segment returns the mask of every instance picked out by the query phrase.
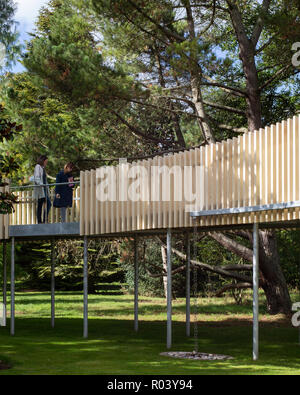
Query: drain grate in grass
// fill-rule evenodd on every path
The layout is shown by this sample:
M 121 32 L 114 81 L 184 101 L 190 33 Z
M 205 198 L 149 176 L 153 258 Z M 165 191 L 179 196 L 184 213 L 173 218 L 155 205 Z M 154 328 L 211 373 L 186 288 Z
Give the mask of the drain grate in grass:
M 206 361 L 227 360 L 231 360 L 234 358 L 233 357 L 225 355 L 196 352 L 190 352 L 175 351 L 171 352 L 164 352 L 159 355 L 175 358 L 184 359 L 199 360 Z

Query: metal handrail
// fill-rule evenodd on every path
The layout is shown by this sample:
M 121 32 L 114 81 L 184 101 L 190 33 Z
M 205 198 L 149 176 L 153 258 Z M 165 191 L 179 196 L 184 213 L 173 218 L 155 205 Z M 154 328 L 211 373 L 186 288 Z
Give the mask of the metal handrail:
M 69 185 L 71 184 L 75 186 L 76 185 L 80 185 L 80 181 L 67 181 L 69 182 L 60 183 L 34 184 L 19 186 L 14 186 L 10 187 L 10 190 L 22 193 L 23 190 L 29 189 L 33 189 L 37 187 L 43 188 L 46 187 L 51 187 L 63 185 Z M 17 203 L 25 204 L 29 204 L 33 202 L 29 200 L 22 201 L 22 200 L 18 202 Z M 48 216 L 47 203 L 46 206 L 45 210 L 46 214 L 45 219 L 46 222 L 44 223 L 48 223 Z M 52 197 L 53 199 L 56 197 L 51 194 L 47 194 L 52 204 Z M 78 201 L 80 201 L 80 197 L 74 197 L 73 200 Z
M 28 189 L 36 187 L 42 187 L 63 185 L 67 185 L 71 184 L 78 185 L 80 184 L 80 181 L 73 181 L 69 182 L 62 183 L 44 184 L 34 184 L 23 186 L 16 186 L 10 187 L 10 190 L 17 190 Z

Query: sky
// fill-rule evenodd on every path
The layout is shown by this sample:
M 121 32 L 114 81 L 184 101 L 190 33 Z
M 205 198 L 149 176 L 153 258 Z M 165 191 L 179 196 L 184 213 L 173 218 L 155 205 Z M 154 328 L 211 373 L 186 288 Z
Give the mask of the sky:
M 28 33 L 33 31 L 34 27 L 34 23 L 42 6 L 47 4 L 48 0 L 14 0 L 17 6 L 17 10 L 15 15 L 15 19 L 18 23 L 17 29 L 20 34 L 20 40 L 23 44 L 25 41 L 30 39 Z M 19 62 L 13 69 L 14 72 L 18 72 L 24 70 L 23 66 Z

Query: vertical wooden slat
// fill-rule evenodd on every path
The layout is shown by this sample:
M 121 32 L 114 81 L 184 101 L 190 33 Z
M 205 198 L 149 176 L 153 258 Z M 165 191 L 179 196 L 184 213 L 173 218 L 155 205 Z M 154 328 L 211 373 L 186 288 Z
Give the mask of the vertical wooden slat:
M 249 204 L 248 194 L 249 188 L 249 174 L 248 170 L 249 160 L 249 133 L 245 133 L 243 136 L 243 180 L 242 197 L 242 201 L 243 207 L 248 206 Z M 244 224 L 247 222 L 248 216 L 247 214 L 244 214 L 242 218 L 243 218 L 243 222 Z
M 187 226 L 187 222 L 188 212 L 187 214 L 184 207 L 187 203 L 188 204 L 187 198 L 188 194 L 189 183 L 188 176 L 187 172 L 188 164 L 187 152 L 185 150 L 182 154 L 181 158 L 182 162 L 183 182 L 183 197 L 184 205 L 181 206 L 182 214 L 182 226 Z
M 157 171 L 156 170 L 158 157 L 154 157 L 152 161 L 151 176 L 151 203 L 150 205 L 152 213 L 152 229 L 156 229 L 157 219 L 157 205 L 156 201 L 157 187 L 158 180 L 156 175 Z
M 295 172 L 294 165 L 295 159 L 294 155 L 295 149 L 295 135 L 293 132 L 293 121 L 292 119 L 288 119 L 287 125 L 288 131 L 288 154 L 289 158 L 288 163 L 288 201 L 296 201 L 294 200 L 295 194 L 294 196 L 295 182 Z M 288 220 L 295 219 L 295 210 L 291 210 L 293 211 L 293 213 L 289 212 L 288 216 Z
M 136 214 L 137 220 L 136 225 L 138 230 L 141 229 L 141 207 L 142 189 L 142 181 L 143 175 L 142 162 L 140 161 L 137 162 L 138 170 L 138 180 L 139 180 L 137 192 L 138 194 L 138 198 L 136 204 Z
M 233 142 L 232 149 L 233 147 L 232 156 L 232 161 L 233 163 L 231 171 L 232 179 L 232 184 L 233 182 L 232 189 L 233 203 L 232 207 L 237 207 L 239 206 L 238 195 L 238 188 L 239 184 L 238 175 L 238 138 L 233 137 Z M 233 224 L 237 223 L 237 219 L 236 216 L 232 215 L 231 220 Z
M 113 220 L 111 217 L 111 202 L 108 200 L 111 198 L 107 189 L 108 196 L 106 200 L 104 202 L 104 210 L 105 228 L 105 233 L 108 234 L 111 232 L 111 220 Z M 110 177 L 110 174 L 109 173 L 105 176 L 109 179 L 109 184 L 113 187 L 111 184 L 113 181 L 108 178 Z M 109 171 L 109 169 L 107 170 Z
M 281 195 L 281 164 L 282 160 L 281 156 L 282 142 L 281 125 L 280 123 L 276 123 L 276 155 L 275 153 L 276 158 L 275 163 L 276 161 L 276 166 L 275 170 L 276 174 L 276 203 L 278 203 L 282 202 Z M 276 221 L 279 221 L 280 215 L 279 211 L 276 211 L 275 214 Z
M 227 208 L 234 207 L 233 204 L 233 186 L 234 184 L 232 175 L 233 159 L 233 141 L 231 140 L 227 140 L 227 158 L 225 171 L 227 175 L 226 174 L 227 180 L 227 191 L 224 202 L 224 207 Z M 226 225 L 230 224 L 231 220 L 231 218 L 229 214 L 227 217 L 226 215 Z
M 220 189 L 220 208 L 225 208 L 225 197 L 227 193 L 227 177 L 226 166 L 228 158 L 227 150 L 228 148 L 228 143 L 224 140 L 221 145 L 221 175 L 222 185 Z M 222 225 L 226 224 L 226 216 L 222 216 L 221 223 Z
M 288 159 L 289 161 L 287 147 L 288 149 L 287 132 L 287 122 L 283 120 L 282 125 L 282 139 L 283 137 L 282 144 L 282 178 L 281 182 L 282 188 L 282 196 L 283 202 L 287 202 L 288 194 L 287 195 L 288 189 Z M 283 210 L 282 217 L 282 219 L 286 220 L 288 219 L 288 215 L 287 210 Z
M 183 157 L 184 159 L 184 153 L 182 152 L 178 154 L 177 159 L 177 166 L 178 164 L 181 180 L 181 192 L 180 190 L 179 194 L 178 211 L 178 225 L 179 227 L 183 227 L 185 215 L 185 207 L 186 201 L 185 203 L 184 182 L 184 162 Z
M 95 198 L 96 202 L 95 203 L 95 232 L 97 235 L 101 234 L 101 223 L 100 210 L 101 210 L 100 206 L 100 202 L 98 199 L 98 184 L 97 171 L 96 169 L 95 182 Z M 76 196 L 78 199 L 78 192 L 79 188 L 77 188 L 76 191 Z
M 299 179 L 300 173 L 299 169 L 300 163 L 300 157 L 299 159 L 300 153 L 299 146 L 300 142 L 299 129 L 299 117 L 294 116 L 296 117 L 293 117 L 293 128 L 294 142 L 295 148 L 293 156 L 294 156 L 294 171 L 295 177 L 294 175 L 295 180 L 294 187 L 294 197 L 295 201 L 299 201 L 300 199 L 300 195 L 299 190 L 300 184 Z M 299 215 L 300 211 L 299 208 L 295 210 L 295 219 L 299 219 Z
M 264 179 L 265 174 L 264 171 L 265 159 L 264 130 L 260 128 L 259 133 L 259 162 L 259 203 L 260 205 L 265 204 L 264 201 L 264 189 L 265 183 Z M 259 222 L 264 222 L 264 214 L 262 211 L 258 216 Z
M 197 160 L 196 151 L 197 150 L 194 149 L 190 150 L 190 155 L 191 175 L 191 179 L 192 177 L 191 184 L 191 201 L 193 208 L 194 212 L 196 208 L 196 190 L 197 192 L 196 185 L 197 182 L 196 177 L 196 170 Z M 189 216 L 189 226 L 193 226 L 193 221 L 190 215 Z
M 238 154 L 237 163 L 238 161 L 237 168 L 237 193 L 238 207 L 241 207 L 242 205 L 243 182 L 243 156 L 244 158 L 243 151 L 243 138 L 242 136 L 238 136 L 238 145 L 237 156 Z M 242 216 L 238 215 L 237 218 L 237 223 L 241 223 L 242 221 Z
M 255 153 L 254 149 L 255 139 L 255 133 L 249 133 L 248 136 L 248 168 L 249 178 L 248 201 L 250 206 L 256 205 L 255 204 L 255 192 L 254 188 L 255 182 Z M 248 223 L 254 223 L 254 213 L 251 213 L 248 217 Z
M 270 129 L 270 147 L 271 151 L 270 164 L 270 189 L 271 187 L 270 194 L 270 203 L 273 204 L 275 203 L 276 179 L 276 171 L 275 166 L 276 166 L 275 162 L 276 142 L 276 130 L 275 125 L 272 125 Z M 275 221 L 276 214 L 273 211 L 270 216 L 270 221 Z
M 85 220 L 86 226 L 85 231 L 85 235 L 90 235 L 90 223 L 91 225 L 90 216 L 90 190 L 91 186 L 90 181 L 90 171 L 86 171 L 88 172 L 85 172 Z
M 195 174 L 196 178 L 195 185 L 196 198 L 194 211 L 203 210 L 203 192 L 204 194 L 203 186 L 204 182 L 203 175 L 203 159 L 204 151 L 203 147 L 199 148 L 195 148 L 195 164 L 196 170 Z M 202 222 L 202 218 L 200 218 L 199 220 L 199 224 L 201 227 L 203 220 Z
M 131 202 L 131 230 L 136 230 L 137 228 L 137 210 L 136 203 L 133 198 Z M 138 164 L 135 162 L 133 162 L 131 166 L 131 168 L 132 168 Z M 135 181 L 134 179 L 133 182 Z
M 218 209 L 220 208 L 220 191 L 222 187 L 222 177 L 220 176 L 221 162 L 221 143 L 217 143 L 216 146 L 216 155 L 215 164 L 216 162 L 215 169 L 215 208 Z M 216 225 L 220 225 L 221 223 L 221 218 L 222 217 L 218 216 L 215 223 Z
M 80 189 L 81 193 L 80 204 L 80 235 L 85 235 L 85 192 L 85 172 L 81 171 L 80 174 Z
M 163 224 L 162 220 L 163 212 L 162 213 L 163 207 L 162 200 L 165 193 L 165 187 L 166 186 L 162 185 L 162 181 L 161 181 L 163 177 L 162 175 L 163 167 L 163 158 L 159 157 L 158 158 L 157 164 L 158 166 L 158 170 L 157 183 L 158 183 L 157 187 L 159 192 L 158 195 L 158 201 L 156 206 L 157 208 L 157 228 L 162 228 L 162 224 Z
M 128 170 L 127 177 L 127 192 L 126 211 L 126 230 L 129 231 L 130 231 L 132 227 L 131 212 L 131 205 L 130 198 L 128 192 L 130 185 L 130 181 L 129 177 L 131 166 L 131 164 L 128 164 L 127 172 Z
M 271 174 L 270 162 L 271 158 L 270 153 L 270 129 L 266 127 L 264 130 L 264 135 L 265 153 L 265 157 L 264 172 L 265 176 L 264 181 L 265 182 L 264 189 L 264 198 L 265 204 L 269 204 L 270 202 L 270 188 Z M 269 212 L 265 212 L 265 216 L 264 220 L 265 222 L 269 222 Z
M 152 207 L 151 203 L 151 199 L 152 189 L 151 191 L 152 185 L 152 181 L 151 170 L 153 161 L 152 158 L 151 159 L 147 161 L 147 166 L 148 184 L 148 200 L 146 204 L 146 209 L 147 225 L 147 229 L 151 229 L 152 225 L 152 211 L 151 207 Z
M 172 165 L 174 169 L 174 173 L 173 192 L 173 210 L 172 214 L 173 220 L 173 227 L 177 229 L 179 222 L 179 212 L 178 197 L 181 192 L 182 192 L 182 187 L 180 191 L 177 184 L 180 178 L 181 181 L 182 179 L 179 169 L 178 157 L 178 153 L 177 153 L 173 155 L 172 160 Z
M 110 228 L 110 233 L 112 233 L 119 232 L 120 228 L 120 207 L 118 203 L 119 187 L 119 172 L 120 166 L 118 165 L 113 167 L 112 166 L 112 171 L 110 176 L 112 177 L 109 183 L 110 185 L 114 186 L 113 196 L 110 197 L 108 203 L 108 220 Z
M 142 192 L 141 213 L 142 229 L 145 230 L 148 228 L 148 209 L 149 189 L 149 161 L 145 160 L 142 161 L 143 171 L 143 175 Z
M 90 223 L 90 235 L 94 235 L 95 233 L 95 215 L 96 207 L 95 209 L 96 199 L 96 172 L 93 168 L 90 172 L 90 178 L 89 199 L 90 205 L 89 209 Z

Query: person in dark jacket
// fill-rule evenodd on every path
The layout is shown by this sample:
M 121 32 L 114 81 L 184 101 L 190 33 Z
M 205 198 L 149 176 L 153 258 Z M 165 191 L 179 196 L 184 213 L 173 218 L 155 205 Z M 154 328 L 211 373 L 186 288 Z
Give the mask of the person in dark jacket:
M 57 174 L 56 180 L 56 184 L 69 183 L 64 185 L 56 185 L 55 191 L 55 195 L 54 206 L 60 208 L 61 222 L 66 222 L 66 215 L 68 207 L 72 207 L 73 201 L 73 192 L 74 184 L 71 182 L 74 182 L 74 179 L 72 175 L 72 172 L 74 168 L 74 164 L 70 162 L 64 166 L 64 169 Z

